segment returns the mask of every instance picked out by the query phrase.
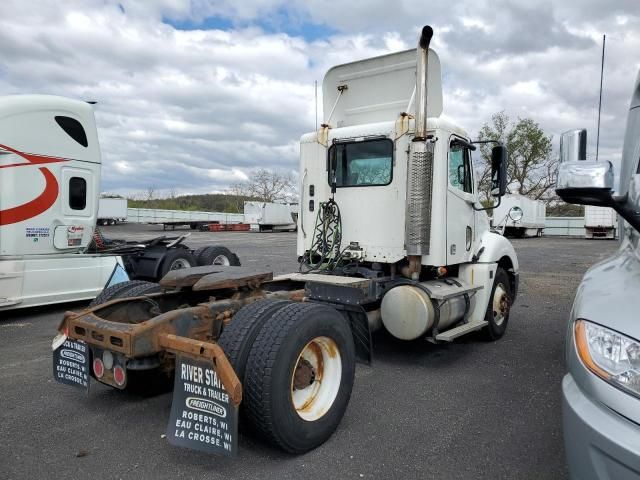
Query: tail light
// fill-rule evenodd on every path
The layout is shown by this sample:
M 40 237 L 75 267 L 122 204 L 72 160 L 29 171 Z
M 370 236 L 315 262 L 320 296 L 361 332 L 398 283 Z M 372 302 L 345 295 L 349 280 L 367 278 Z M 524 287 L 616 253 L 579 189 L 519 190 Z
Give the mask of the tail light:
M 104 374 L 104 365 L 101 359 L 97 358 L 93 360 L 93 370 L 96 377 L 97 378 L 102 378 Z
M 115 382 L 118 386 L 122 386 L 124 385 L 126 381 L 126 377 L 125 370 L 120 365 L 116 365 L 113 370 L 113 377 Z

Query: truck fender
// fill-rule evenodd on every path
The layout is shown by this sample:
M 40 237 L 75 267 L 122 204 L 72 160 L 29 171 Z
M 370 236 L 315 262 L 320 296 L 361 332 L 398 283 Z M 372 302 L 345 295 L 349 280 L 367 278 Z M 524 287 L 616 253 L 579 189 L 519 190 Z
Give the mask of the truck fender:
M 519 266 L 516 253 L 510 241 L 499 234 L 487 231 L 482 236 L 474 255 L 474 261 L 481 263 L 497 263 L 506 270 L 512 270 L 516 275 L 519 270 Z
M 485 289 L 490 291 L 492 287 L 492 281 L 496 268 L 499 267 L 506 271 L 510 279 L 512 294 L 512 301 L 515 302 L 517 296 L 519 283 L 519 265 L 515 249 L 509 240 L 499 234 L 488 231 L 482 235 L 476 251 L 474 254 L 474 263 L 467 266 L 471 267 L 475 265 L 479 274 L 481 269 L 477 268 L 482 265 L 493 266 L 486 272 L 490 275 L 486 282 Z M 488 300 L 488 292 L 481 296 L 487 295 Z

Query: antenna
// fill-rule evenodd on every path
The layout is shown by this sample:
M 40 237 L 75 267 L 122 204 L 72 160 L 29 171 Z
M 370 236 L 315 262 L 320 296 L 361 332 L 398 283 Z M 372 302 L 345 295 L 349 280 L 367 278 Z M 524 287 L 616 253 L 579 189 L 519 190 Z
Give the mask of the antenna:
M 596 156 L 596 161 L 598 160 L 599 148 L 600 127 L 601 117 L 602 96 L 603 84 L 603 77 L 604 65 L 605 51 L 606 35 L 603 36 L 601 68 L 600 88 L 599 99 L 598 118 L 597 133 Z

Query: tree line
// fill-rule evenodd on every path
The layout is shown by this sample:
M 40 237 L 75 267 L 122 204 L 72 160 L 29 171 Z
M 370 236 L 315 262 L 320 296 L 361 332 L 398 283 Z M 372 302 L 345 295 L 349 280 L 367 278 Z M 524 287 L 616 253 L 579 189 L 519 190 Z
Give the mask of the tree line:
M 194 211 L 212 211 L 230 213 L 243 213 L 244 201 L 281 202 L 292 202 L 296 201 L 295 183 L 290 174 L 266 169 L 255 170 L 245 181 L 231 185 L 224 193 L 185 195 L 176 196 L 173 192 L 166 197 L 160 198 L 155 188 L 150 187 L 136 198 L 128 198 L 128 207 L 133 208 L 144 208 Z

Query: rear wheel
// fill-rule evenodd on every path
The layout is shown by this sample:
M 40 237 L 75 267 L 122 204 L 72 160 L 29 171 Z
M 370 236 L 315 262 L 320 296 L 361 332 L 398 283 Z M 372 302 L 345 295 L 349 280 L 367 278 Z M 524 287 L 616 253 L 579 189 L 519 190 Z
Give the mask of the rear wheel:
M 220 337 L 217 341 L 223 350 L 241 382 L 244 382 L 246 367 L 251 349 L 263 325 L 282 308 L 292 303 L 287 300 L 262 299 L 243 307 L 233 317 L 229 325 L 225 326 Z
M 498 267 L 496 273 L 493 286 L 489 300 L 485 317 L 488 324 L 485 328 L 485 335 L 488 340 L 497 340 L 501 338 L 506 331 L 509 318 L 510 310 L 513 301 L 509 277 L 504 269 Z
M 169 249 L 165 254 L 160 269 L 160 279 L 164 277 L 169 271 L 194 267 L 198 264 L 195 258 L 186 248 L 176 248 L 174 249 Z
M 355 372 L 355 350 L 349 325 L 338 311 L 325 305 L 309 303 L 293 303 L 282 308 L 264 324 L 251 350 L 245 376 L 245 408 L 247 416 L 258 432 L 270 442 L 291 453 L 303 453 L 319 446 L 333 434 L 345 412 L 350 398 Z
M 218 246 L 214 245 L 198 249 L 194 254 L 197 260 L 197 264 L 200 266 L 211 265 L 236 266 L 240 266 L 241 264 L 239 258 L 227 248 L 223 246 Z
M 109 301 L 118 298 L 128 298 L 143 295 L 149 293 L 158 293 L 161 289 L 158 284 L 150 282 L 138 280 L 133 280 L 131 281 L 127 281 L 113 285 L 103 290 L 89 305 L 92 307 Z

